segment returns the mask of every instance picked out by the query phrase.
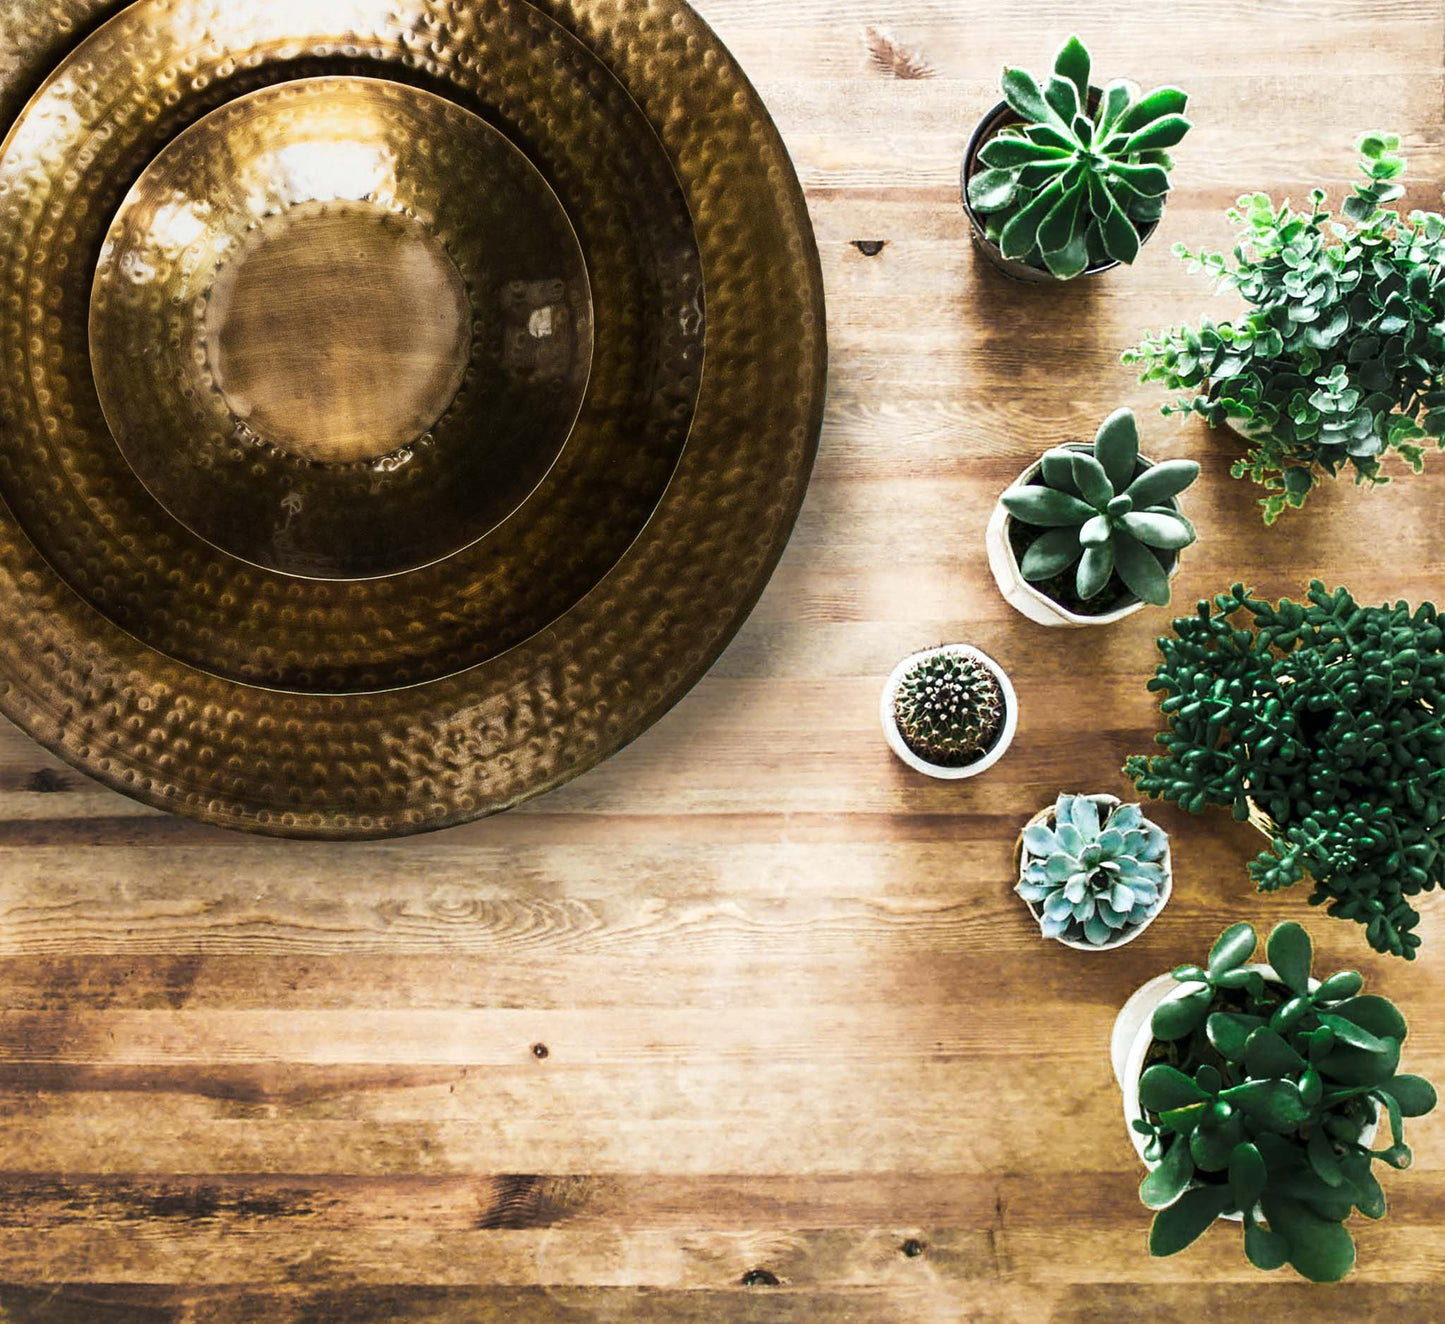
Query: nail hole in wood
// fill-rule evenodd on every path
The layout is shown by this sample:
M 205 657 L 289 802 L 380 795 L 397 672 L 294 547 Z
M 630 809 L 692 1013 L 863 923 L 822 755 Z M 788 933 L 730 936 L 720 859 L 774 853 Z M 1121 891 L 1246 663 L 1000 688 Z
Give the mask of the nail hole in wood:
M 539 1060 L 546 1059 L 549 1055 L 549 1048 L 543 1043 L 539 1042 L 533 1044 L 531 1050 L 533 1056 Z
M 902 1253 L 909 1258 L 916 1258 L 922 1255 L 926 1248 L 924 1244 L 917 1239 L 911 1238 L 904 1242 L 901 1248 Z
M 881 240 L 855 240 L 852 245 L 866 257 L 877 257 L 886 246 L 887 241 Z
M 746 1272 L 740 1280 L 742 1286 L 749 1287 L 775 1287 L 780 1285 L 780 1280 L 776 1275 L 765 1269 L 753 1269 Z

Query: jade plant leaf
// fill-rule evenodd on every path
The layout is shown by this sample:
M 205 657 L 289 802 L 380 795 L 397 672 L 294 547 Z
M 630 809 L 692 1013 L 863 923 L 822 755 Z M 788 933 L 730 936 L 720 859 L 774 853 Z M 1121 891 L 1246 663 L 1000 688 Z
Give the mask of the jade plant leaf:
M 1192 1079 L 1175 1068 L 1164 1064 L 1157 1064 L 1144 1072 L 1140 1079 L 1139 1096 L 1141 1104 L 1150 1111 L 1159 1113 L 1210 1100 L 1209 1095 Z
M 1243 966 L 1253 954 L 1257 943 L 1257 936 L 1252 926 L 1246 923 L 1238 923 L 1226 929 L 1211 949 L 1208 968 L 1210 975 L 1216 976 Z
M 1355 1246 L 1350 1235 L 1340 1222 L 1321 1218 L 1296 1199 L 1266 1192 L 1260 1202 L 1271 1229 L 1283 1237 L 1289 1248 L 1289 1262 L 1303 1277 L 1315 1282 L 1335 1282 L 1345 1277 L 1353 1267 L 1355 1260 Z
M 1396 1075 L 1382 1085 L 1382 1089 L 1396 1099 L 1404 1116 L 1409 1117 L 1425 1116 L 1435 1108 L 1438 1100 L 1435 1088 L 1426 1079 L 1411 1075 Z
M 1302 996 L 1308 993 L 1313 954 L 1311 941 L 1306 930 L 1296 923 L 1286 922 L 1277 926 L 1270 935 L 1267 944 L 1267 957 L 1270 964 L 1283 982 L 1294 994 Z
M 1151 1025 L 1153 1035 L 1161 1041 L 1170 1042 L 1184 1039 L 1204 1024 L 1212 999 L 1212 991 L 1207 986 L 1161 1003 L 1153 1014 Z
M 1147 1173 L 1140 1186 L 1140 1199 L 1146 1207 L 1155 1210 L 1163 1209 L 1179 1198 L 1192 1182 L 1195 1170 L 1186 1139 L 1178 1138 L 1168 1149 L 1159 1165 Z
M 1241 1211 L 1251 1210 L 1257 1203 L 1266 1185 L 1267 1179 L 1267 1169 L 1259 1150 L 1253 1143 L 1243 1142 L 1236 1146 L 1231 1156 L 1228 1168 L 1230 1189 L 1234 1206 Z
M 1150 1237 L 1151 1256 L 1162 1257 L 1173 1255 L 1192 1245 L 1229 1206 L 1231 1198 L 1228 1188 L 1219 1186 L 1202 1186 L 1185 1192 L 1175 1203 L 1155 1214 Z

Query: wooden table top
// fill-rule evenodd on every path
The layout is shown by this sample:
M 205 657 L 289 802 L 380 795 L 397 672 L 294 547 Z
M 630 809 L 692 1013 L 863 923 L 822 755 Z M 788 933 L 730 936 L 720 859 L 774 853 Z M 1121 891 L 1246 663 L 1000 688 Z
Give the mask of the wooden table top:
M 500 819 L 397 845 L 310 845 L 246 839 L 146 810 L 84 781 L 11 728 L 0 739 L 0 1318 L 117 1320 L 426 1319 L 886 1320 L 1187 1318 L 1418 1319 L 1445 1314 L 1445 1115 L 1412 1125 L 1418 1168 L 1386 1177 L 1392 1213 L 1382 1225 L 1354 1219 L 1360 1263 L 1350 1283 L 1326 1289 L 1249 1268 L 1234 1229 L 1217 1228 L 1183 1256 L 1154 1262 L 1106 1044 L 1116 1008 L 1144 979 L 1203 953 L 1228 921 L 1305 919 L 1329 969 L 1358 965 L 1413 1021 L 1406 1067 L 1445 1083 L 1445 1033 L 1431 1019 L 1445 991 L 1445 902 L 1427 906 L 1424 959 L 1412 966 L 1370 954 L 1358 929 L 1311 912 L 1304 893 L 1255 897 L 1244 870 L 1259 841 L 1227 816 L 1156 815 L 1174 834 L 1176 893 L 1161 921 L 1125 951 L 1091 956 L 1042 941 L 1009 886 L 1018 827 L 1060 789 L 1127 793 L 1123 757 L 1147 749 L 1157 712 L 1144 686 L 1167 614 L 1151 610 L 1107 631 L 1046 631 L 1006 607 L 987 572 L 982 531 L 997 494 L 1034 455 L 1132 404 L 1154 456 L 1198 458 L 1205 476 L 1185 500 L 1202 533 L 1175 588 L 1181 607 L 1241 579 L 1270 594 L 1299 591 L 1315 575 L 1373 601 L 1445 590 L 1445 457 L 1425 475 L 1370 494 L 1341 483 L 1265 532 L 1250 487 L 1230 480 L 1228 440 L 1156 415 L 1163 396 L 1117 362 L 1141 331 L 1231 306 L 1170 255 L 1173 241 L 1227 247 L 1226 205 L 1243 190 L 1347 189 L 1359 132 L 1382 127 L 1405 135 L 1411 205 L 1436 206 L 1445 163 L 1440 0 L 1185 0 L 1172 6 L 1021 0 L 698 0 L 771 106 L 809 193 L 826 273 L 834 365 L 819 466 L 791 547 L 758 610 L 711 676 L 658 727 L 596 773 Z M 1165 226 L 1134 268 L 1062 290 L 1008 284 L 974 254 L 958 201 L 958 158 L 1006 60 L 1041 69 L 1072 29 L 1087 39 L 1100 73 L 1187 87 L 1197 128 L 1182 148 Z M 879 684 L 902 654 L 946 639 L 974 642 L 1004 663 L 1019 689 L 1023 726 L 1009 757 L 976 783 L 930 783 L 891 757 L 876 724 Z M 868 56 L 867 28 L 887 28 L 910 53 L 892 73 Z

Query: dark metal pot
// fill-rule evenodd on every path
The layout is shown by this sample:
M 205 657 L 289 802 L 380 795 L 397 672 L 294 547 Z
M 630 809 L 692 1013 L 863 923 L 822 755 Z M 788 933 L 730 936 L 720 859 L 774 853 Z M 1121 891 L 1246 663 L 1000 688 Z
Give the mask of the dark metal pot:
M 968 199 L 968 181 L 975 172 L 978 153 L 982 146 L 1007 125 L 1021 122 L 1020 117 L 1005 101 L 1001 101 L 979 122 L 970 139 L 964 154 L 961 170 L 961 196 L 963 208 L 970 222 L 974 244 L 990 263 L 1006 276 L 1021 282 L 1036 284 L 1064 284 L 1047 270 L 1031 266 L 1020 260 L 1005 257 L 997 245 L 987 237 L 984 219 L 974 209 Z M 1110 261 L 1087 267 L 1079 278 L 1100 274 L 1120 265 L 1117 261 Z M 1158 222 L 1154 222 L 1138 231 L 1141 245 L 1149 239 L 1157 228 Z M 1100 90 L 1091 87 L 1090 110 L 1096 109 Z

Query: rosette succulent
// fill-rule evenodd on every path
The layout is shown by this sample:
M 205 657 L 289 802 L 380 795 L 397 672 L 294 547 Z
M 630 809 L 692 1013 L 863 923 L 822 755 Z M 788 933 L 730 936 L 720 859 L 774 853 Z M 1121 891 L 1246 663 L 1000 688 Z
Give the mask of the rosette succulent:
M 1197 413 L 1213 426 L 1232 422 L 1249 447 L 1232 472 L 1262 485 L 1265 523 L 1272 523 L 1287 509 L 1300 507 L 1321 478 L 1352 470 L 1358 485 L 1389 482 L 1381 463 L 1392 451 L 1417 472 L 1423 467 L 1424 440 L 1445 446 L 1445 216 L 1416 210 L 1406 219 L 1385 205 L 1400 198 L 1405 164 L 1396 134 L 1370 133 L 1360 142 L 1363 175 L 1337 218 L 1325 208 L 1325 192 L 1315 189 L 1303 210 L 1275 204 L 1263 192 L 1245 196 L 1227 213 L 1239 232 L 1232 265 L 1224 255 L 1176 247 L 1176 253 L 1225 289 L 1237 289 L 1250 307 L 1236 320 L 1176 326 L 1146 339 L 1123 357 L 1151 380 L 1183 395 L 1165 413 Z
M 1036 909 L 1044 936 L 1103 945 L 1151 918 L 1160 906 L 1165 879 L 1164 860 L 1169 846 L 1166 833 L 1145 820 L 1139 805 L 1118 805 L 1101 819 L 1099 800 L 1087 795 L 1059 795 L 1049 823 L 1032 823 L 1023 834 L 1023 873 L 1015 891 Z
M 1117 576 L 1132 597 L 1157 606 L 1170 602 L 1169 574 L 1179 551 L 1197 541 L 1196 529 L 1179 510 L 1175 498 L 1195 481 L 1201 469 L 1194 461 L 1178 460 L 1140 466 L 1137 423 L 1132 410 L 1120 409 L 1103 422 L 1092 446 L 1048 450 L 1033 481 L 1018 484 L 1002 495 L 1001 502 L 1014 519 L 1042 530 L 1021 557 L 1020 572 L 1032 583 L 1049 582 L 1073 568 L 1072 586 L 1082 603 L 1097 598 Z
M 1151 1026 L 1154 1039 L 1138 1082 L 1141 1116 L 1132 1127 L 1148 1139 L 1143 1155 L 1152 1168 L 1139 1189 L 1142 1202 L 1156 1212 L 1150 1239 L 1152 1255 L 1171 1256 L 1194 1242 L 1222 1214 L 1241 1215 L 1245 1255 L 1259 1269 L 1274 1270 L 1287 1263 L 1314 1281 L 1338 1281 L 1354 1267 L 1355 1247 L 1345 1222 L 1355 1210 L 1375 1220 L 1387 1212 L 1384 1193 L 1372 1170 L 1376 1160 L 1403 1170 L 1413 1159 L 1404 1141 L 1403 1118 L 1425 1115 L 1437 1105 L 1436 1091 L 1425 1079 L 1397 1072 L 1408 1025 L 1397 1008 L 1385 998 L 1362 995 L 1363 976 L 1348 970 L 1318 982 L 1311 979 L 1312 944 L 1304 928 L 1289 921 L 1272 931 L 1266 947 L 1274 978 L 1247 966 L 1258 942 L 1253 927 L 1241 923 L 1225 931 L 1212 950 L 1207 968 L 1186 964 L 1173 972 L 1181 993 L 1156 1007 Z M 1389 1143 L 1371 1148 L 1377 1122 L 1388 1129 Z
M 924 655 L 901 679 L 894 695 L 894 717 L 905 744 L 920 758 L 939 767 L 962 767 L 981 757 L 996 742 L 1005 724 L 1006 708 L 1003 690 L 990 668 L 969 654 L 944 651 Z
M 1091 55 L 1076 35 L 1059 50 L 1052 75 L 1043 87 L 1023 69 L 1005 68 L 1000 82 L 1005 99 L 1022 123 L 1007 126 L 978 150 L 979 168 L 966 185 L 969 204 L 984 219 L 986 234 L 1007 258 L 1017 259 L 1065 280 L 1111 261 L 1133 263 L 1140 249 L 1140 230 L 1160 220 L 1173 164 L 1167 150 L 1181 141 L 1192 126 L 1183 114 L 1188 96 L 1177 88 L 1163 86 L 1141 97 L 1137 85 L 1115 80 L 1098 92 L 1090 86 Z

